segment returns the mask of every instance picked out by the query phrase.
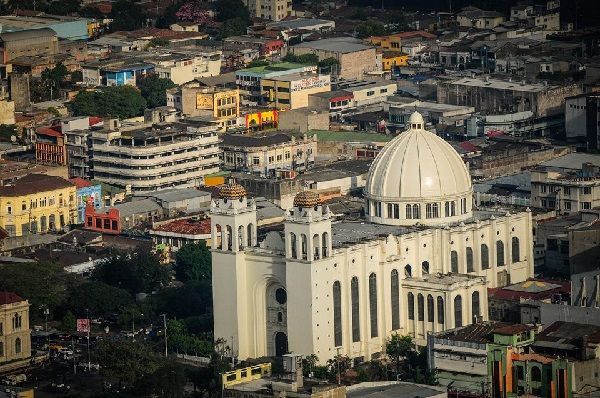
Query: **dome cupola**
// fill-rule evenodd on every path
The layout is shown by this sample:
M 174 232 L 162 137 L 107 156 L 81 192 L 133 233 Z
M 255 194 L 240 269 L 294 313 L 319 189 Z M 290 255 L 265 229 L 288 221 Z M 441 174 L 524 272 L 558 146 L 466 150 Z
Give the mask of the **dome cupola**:
M 318 194 L 312 191 L 302 191 L 297 194 L 294 198 L 293 204 L 295 206 L 293 207 L 306 208 L 317 206 L 321 204 L 320 198 Z
M 415 112 L 409 117 L 407 129 L 388 143 L 377 156 L 370 168 L 365 189 L 365 212 L 368 220 L 376 223 L 392 225 L 412 225 L 419 224 L 430 225 L 443 224 L 469 219 L 472 214 L 472 185 L 468 169 L 460 156 L 449 143 L 436 135 L 424 129 L 424 119 L 419 113 Z
M 219 192 L 219 197 L 222 199 L 237 199 L 242 198 L 247 196 L 247 193 L 245 189 L 242 185 L 235 183 L 229 183 L 220 187 Z

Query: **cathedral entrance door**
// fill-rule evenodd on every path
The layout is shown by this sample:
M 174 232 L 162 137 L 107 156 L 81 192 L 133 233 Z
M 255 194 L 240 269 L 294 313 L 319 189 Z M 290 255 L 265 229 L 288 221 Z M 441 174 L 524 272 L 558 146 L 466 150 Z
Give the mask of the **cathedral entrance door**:
M 287 336 L 285 333 L 281 332 L 277 332 L 275 336 L 275 355 L 279 357 L 287 353 L 288 353 L 288 341 Z

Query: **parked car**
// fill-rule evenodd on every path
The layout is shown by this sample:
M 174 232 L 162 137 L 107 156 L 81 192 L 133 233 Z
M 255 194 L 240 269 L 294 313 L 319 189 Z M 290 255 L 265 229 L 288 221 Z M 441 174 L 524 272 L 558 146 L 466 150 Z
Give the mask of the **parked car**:
M 23 383 L 27 381 L 27 376 L 24 374 L 18 374 L 16 375 L 10 375 L 6 376 L 3 380 L 3 384 L 8 385 L 14 386 Z

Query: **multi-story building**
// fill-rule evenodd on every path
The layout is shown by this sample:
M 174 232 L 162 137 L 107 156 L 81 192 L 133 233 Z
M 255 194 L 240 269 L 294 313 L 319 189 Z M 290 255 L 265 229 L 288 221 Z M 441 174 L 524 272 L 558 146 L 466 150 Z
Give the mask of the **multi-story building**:
M 216 121 L 221 129 L 224 130 L 228 127 L 236 124 L 236 120 L 240 115 L 239 108 L 240 96 L 239 89 L 233 89 L 203 86 L 195 82 L 191 82 L 173 89 L 167 90 L 167 105 L 175 108 L 181 111 L 184 116 L 191 117 L 205 117 L 207 120 Z
M 306 73 L 304 74 L 293 74 L 269 78 L 263 78 L 261 81 L 261 91 L 263 98 L 262 103 L 279 110 L 291 110 L 301 108 L 308 106 L 309 99 L 309 95 L 318 93 L 331 91 L 331 80 L 330 75 L 325 75 Z
M 17 33 L 26 32 L 30 33 L 42 30 L 51 30 L 59 39 L 76 40 L 88 40 L 88 19 L 83 17 L 60 15 L 53 15 L 41 13 L 35 13 L 38 15 L 6 15 L 0 16 L 0 24 L 3 28 L 3 32 L 12 32 Z
M 352 93 L 351 103 L 353 108 L 362 108 L 361 110 L 365 109 L 364 107 L 376 105 L 381 106 L 387 99 L 389 97 L 395 94 L 397 90 L 397 86 L 395 82 L 387 80 L 362 80 L 358 81 L 344 81 L 337 84 L 337 89 Z
M 403 46 L 416 41 L 426 40 L 425 41 L 433 40 L 437 37 L 434 34 L 420 30 L 412 31 L 397 33 L 385 36 L 373 36 L 368 39 L 368 42 L 384 51 L 394 51 L 398 52 L 403 51 Z
M 189 82 L 202 77 L 216 76 L 220 74 L 222 51 L 214 51 L 210 52 L 190 55 L 177 53 L 163 54 L 147 59 L 148 62 L 155 65 L 154 71 L 159 77 L 169 79 L 178 85 Z
M 344 79 L 362 79 L 367 72 L 376 72 L 381 71 L 382 67 L 381 60 L 381 54 L 378 55 L 374 46 L 366 45 L 357 39 L 344 37 L 337 37 L 335 38 L 325 39 L 314 41 L 307 41 L 287 48 L 287 52 L 295 55 L 312 54 L 318 55 L 319 61 L 330 58 L 335 58 L 338 62 L 338 66 L 332 70 L 332 73 Z
M 592 151 L 600 149 L 600 93 L 589 93 L 565 98 L 565 128 L 567 140 L 577 142 L 581 142 L 587 150 Z
M 230 170 L 243 171 L 264 176 L 274 176 L 277 170 L 294 170 L 299 171 L 306 170 L 314 166 L 315 159 L 317 152 L 317 142 L 316 135 L 310 138 L 306 136 L 300 139 L 280 133 L 263 136 L 254 136 L 227 134 L 222 136 L 220 145 L 222 150 L 223 167 Z
M 31 332 L 29 326 L 29 309 L 30 305 L 28 301 L 11 292 L 0 291 L 0 371 L 3 372 L 19 368 L 27 365 L 31 356 Z
M 100 131 L 93 131 L 92 136 L 93 157 L 92 162 L 94 180 L 125 188 L 129 186 L 133 194 L 171 188 L 197 187 L 203 185 L 203 176 L 219 171 L 219 149 L 217 133 L 218 128 L 211 123 L 189 120 L 183 122 L 161 123 L 150 126 L 128 129 L 119 127 L 116 123 Z
M 85 214 L 87 206 L 90 205 L 96 208 L 99 208 L 103 206 L 102 195 L 102 188 L 100 184 L 93 184 L 90 182 L 79 177 L 68 180 L 76 186 L 76 195 L 78 214 L 78 222 L 83 223 L 85 219 Z
M 48 55 L 52 55 L 58 53 L 58 41 L 55 30 L 44 28 L 43 29 L 27 30 L 23 31 L 9 32 L 4 31 L 0 35 L 0 61 L 4 64 L 15 58 L 23 56 Z
M 261 87 L 262 79 L 268 79 L 293 74 L 311 72 L 316 73 L 317 69 L 317 65 L 308 65 L 293 63 L 277 63 L 272 65 L 249 68 L 235 71 L 236 79 L 236 83 L 240 90 L 240 95 L 243 102 L 257 104 L 261 104 L 263 99 Z
M 67 165 L 67 147 L 64 135 L 58 127 L 43 127 L 37 129 L 35 133 L 35 144 L 36 162 L 44 164 L 63 166 Z
M 251 16 L 274 21 L 279 21 L 292 14 L 292 0 L 244 0 L 245 4 L 248 8 Z
M 543 163 L 531 170 L 531 203 L 536 207 L 552 210 L 562 213 L 569 213 L 592 209 L 600 206 L 600 155 L 577 153 L 572 153 Z
M 504 22 L 505 18 L 501 13 L 494 11 L 480 10 L 482 9 L 470 6 L 464 8 L 455 16 L 459 26 L 464 27 L 482 29 L 492 29 Z
M 4 228 L 10 236 L 23 236 L 32 233 L 42 233 L 50 231 L 61 231 L 78 222 L 77 214 L 76 187 L 65 179 L 58 177 L 40 174 L 30 174 L 10 184 L 0 187 L 0 227 Z

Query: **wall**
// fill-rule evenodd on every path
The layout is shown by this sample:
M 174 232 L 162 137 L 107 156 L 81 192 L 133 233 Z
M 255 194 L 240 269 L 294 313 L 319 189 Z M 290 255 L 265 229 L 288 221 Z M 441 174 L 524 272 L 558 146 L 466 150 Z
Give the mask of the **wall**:
M 30 106 L 29 78 L 29 75 L 25 74 L 11 74 L 10 79 L 10 99 L 14 102 L 15 110 L 20 111 L 28 110 Z
M 329 130 L 329 113 L 327 112 L 307 111 L 303 109 L 297 111 L 291 110 L 279 113 L 279 129 L 284 130 L 292 130 L 304 133 L 310 130 Z
M 600 309 L 588 307 L 580 307 L 557 304 L 545 303 L 537 301 L 525 301 L 521 306 L 521 323 L 533 323 L 536 321 L 544 325 L 549 325 L 558 321 L 570 322 L 595 325 L 600 327 Z
M 0 100 L 0 124 L 10 125 L 15 123 L 15 102 L 11 101 L 4 100 Z

